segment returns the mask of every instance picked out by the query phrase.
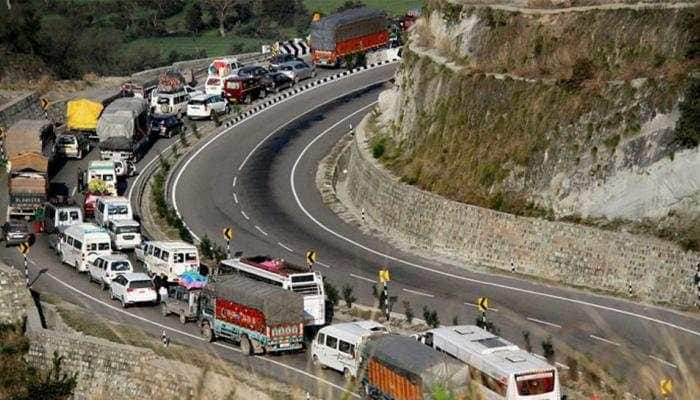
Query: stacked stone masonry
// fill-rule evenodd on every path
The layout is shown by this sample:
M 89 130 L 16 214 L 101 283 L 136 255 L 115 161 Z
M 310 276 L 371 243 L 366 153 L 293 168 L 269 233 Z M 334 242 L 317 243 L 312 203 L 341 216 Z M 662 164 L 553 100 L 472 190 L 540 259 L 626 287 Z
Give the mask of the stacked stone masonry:
M 650 301 L 685 306 L 692 305 L 696 294 L 692 282 L 694 267 L 700 260 L 700 254 L 683 250 L 677 245 L 651 237 L 609 231 L 578 225 L 516 216 L 449 200 L 401 182 L 369 154 L 365 130 L 369 116 L 358 126 L 347 167 L 348 172 L 345 182 L 350 199 L 356 209 L 365 209 L 369 219 L 393 237 L 410 245 L 438 253 L 467 263 L 510 271 L 510 262 L 513 258 L 520 273 L 581 287 L 627 294 L 630 283 L 634 295 Z
M 23 322 L 27 315 L 26 308 L 33 305 L 33 301 L 29 292 L 26 288 L 24 275 L 8 266 L 0 263 L 0 324 L 11 324 L 19 322 Z
M 0 107 L 0 127 L 5 129 L 11 126 L 16 122 L 22 119 L 32 119 L 43 118 L 44 113 L 40 106 L 38 95 L 33 92 L 5 92 L 2 94 L 7 94 L 7 97 L 11 97 L 12 99 Z

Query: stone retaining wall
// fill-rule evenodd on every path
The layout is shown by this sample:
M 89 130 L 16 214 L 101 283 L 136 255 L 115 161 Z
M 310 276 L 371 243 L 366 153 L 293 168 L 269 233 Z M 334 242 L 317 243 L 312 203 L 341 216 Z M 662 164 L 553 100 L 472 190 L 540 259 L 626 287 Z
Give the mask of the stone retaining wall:
M 33 307 L 33 300 L 26 286 L 24 275 L 20 272 L 4 264 L 0 264 L 0 324 L 12 324 L 24 321 L 27 316 L 27 311 L 28 307 Z
M 20 119 L 43 119 L 44 113 L 40 106 L 38 95 L 34 92 L 8 92 L 8 97 L 12 97 L 12 100 L 0 106 L 0 127 L 7 129 Z
M 428 250 L 466 263 L 510 271 L 511 257 L 515 262 L 519 272 L 566 284 L 614 292 L 627 295 L 630 284 L 634 295 L 645 300 L 682 306 L 692 306 L 696 294 L 692 282 L 694 267 L 700 260 L 700 254 L 683 250 L 677 245 L 656 238 L 609 231 L 573 224 L 521 217 L 452 201 L 403 183 L 369 154 L 366 133 L 369 115 L 357 128 L 344 179 L 345 188 L 355 209 L 365 209 L 368 220 L 394 238 L 409 245 Z

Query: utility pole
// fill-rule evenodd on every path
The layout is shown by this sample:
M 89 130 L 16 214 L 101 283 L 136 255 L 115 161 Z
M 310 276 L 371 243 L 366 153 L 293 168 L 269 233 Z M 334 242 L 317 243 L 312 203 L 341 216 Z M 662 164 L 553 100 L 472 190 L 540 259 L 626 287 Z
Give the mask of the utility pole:
M 28 242 L 22 242 L 19 246 L 19 250 L 23 256 L 24 265 L 24 269 L 26 284 L 27 287 L 31 286 L 30 285 L 28 266 L 28 258 L 27 256 L 31 246 Z

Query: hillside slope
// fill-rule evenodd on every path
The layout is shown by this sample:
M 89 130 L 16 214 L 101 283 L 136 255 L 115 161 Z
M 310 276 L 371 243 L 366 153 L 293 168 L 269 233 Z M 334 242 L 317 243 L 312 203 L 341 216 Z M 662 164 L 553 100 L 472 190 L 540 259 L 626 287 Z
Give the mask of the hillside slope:
M 670 6 L 606 6 L 589 9 L 540 10 L 466 5 L 442 0 L 429 2 L 424 17 L 412 32 L 395 89 L 382 94 L 373 142 L 375 156 L 409 183 L 459 201 L 519 214 L 571 219 L 643 223 L 683 230 L 679 222 L 696 220 L 700 212 L 700 167 L 698 111 L 699 80 L 690 72 L 698 68 L 698 30 L 700 15 L 697 5 L 677 4 Z

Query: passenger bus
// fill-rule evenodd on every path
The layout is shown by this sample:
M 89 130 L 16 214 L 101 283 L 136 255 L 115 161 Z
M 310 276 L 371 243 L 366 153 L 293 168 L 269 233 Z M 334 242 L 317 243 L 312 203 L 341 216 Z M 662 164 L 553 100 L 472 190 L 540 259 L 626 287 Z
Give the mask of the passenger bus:
M 304 310 L 309 318 L 305 326 L 321 326 L 325 324 L 325 295 L 323 283 L 323 278 L 320 273 L 312 271 L 307 267 L 303 267 L 292 264 L 282 259 L 274 259 L 268 256 L 257 256 L 245 258 L 240 257 L 221 261 L 219 273 L 239 273 L 250 278 L 278 286 L 302 294 L 304 298 Z
M 557 369 L 546 361 L 508 341 L 476 326 L 466 325 L 434 328 L 414 336 L 417 340 L 463 362 L 468 366 L 471 380 L 476 383 L 485 399 L 490 400 L 561 400 L 560 385 Z

